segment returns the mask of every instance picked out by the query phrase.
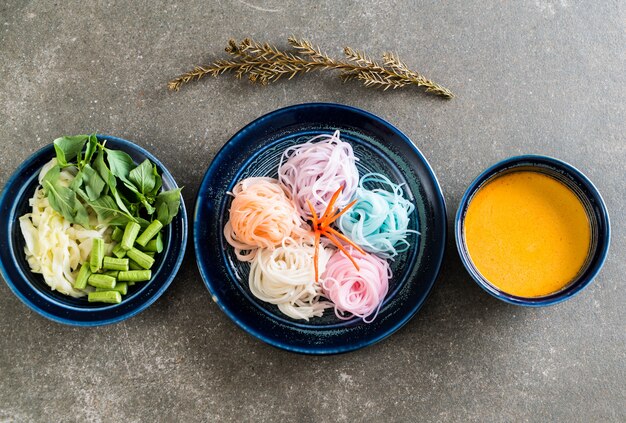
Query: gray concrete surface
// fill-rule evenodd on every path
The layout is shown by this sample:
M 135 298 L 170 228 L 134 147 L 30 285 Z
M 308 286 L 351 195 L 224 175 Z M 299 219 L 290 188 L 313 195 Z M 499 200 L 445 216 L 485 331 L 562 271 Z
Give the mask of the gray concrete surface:
M 130 139 L 156 153 L 185 188 L 187 206 L 191 209 L 200 180 L 219 147 L 242 125 L 275 108 L 307 101 L 331 101 L 357 106 L 382 116 L 408 134 L 429 159 L 442 183 L 451 219 L 466 186 L 484 167 L 511 155 L 530 152 L 556 156 L 582 169 L 597 185 L 609 205 L 614 230 L 610 256 L 597 280 L 577 298 L 554 307 L 536 310 L 510 306 L 493 299 L 478 288 L 464 271 L 450 239 L 443 272 L 423 309 L 405 328 L 378 345 L 346 355 L 327 357 L 298 356 L 266 346 L 238 329 L 211 301 L 197 271 L 191 246 L 179 275 L 164 296 L 148 310 L 122 324 L 85 330 L 55 324 L 31 312 L 0 283 L 0 421 L 293 421 L 304 422 L 363 421 L 626 421 L 625 239 L 626 81 L 626 5 L 620 1 L 539 0 L 510 2 L 463 0 L 439 2 L 230 0 L 174 2 L 166 1 L 8 1 L 0 4 L 0 182 L 2 186 L 21 161 L 57 136 L 96 130 Z M 165 90 L 167 79 L 221 53 L 228 38 L 250 36 L 282 45 L 289 34 L 306 36 L 338 56 L 346 43 L 375 54 L 394 49 L 412 66 L 452 89 L 458 98 L 447 102 L 410 90 L 382 93 L 336 82 L 331 75 L 314 75 L 263 89 L 229 77 L 209 79 L 172 94 Z

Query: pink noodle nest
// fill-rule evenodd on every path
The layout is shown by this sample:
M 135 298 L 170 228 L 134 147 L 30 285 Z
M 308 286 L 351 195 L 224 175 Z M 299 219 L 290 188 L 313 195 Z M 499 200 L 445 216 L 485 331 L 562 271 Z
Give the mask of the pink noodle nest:
M 340 209 L 346 206 L 352 198 L 358 186 L 359 176 L 352 146 L 348 143 L 340 140 L 338 131 L 331 135 L 325 134 L 317 136 L 305 143 L 296 145 L 286 149 L 282 156 L 278 171 L 278 179 L 286 187 L 292 198 L 300 215 L 306 217 L 311 217 L 311 213 L 306 201 L 311 200 L 314 209 L 319 216 L 323 213 L 335 191 L 342 187 L 344 187 L 335 204 Z
M 337 317 L 344 320 L 350 319 L 353 315 L 362 318 L 364 322 L 369 323 L 375 319 L 382 303 L 388 291 L 389 281 L 392 277 L 392 273 L 387 261 L 373 254 L 362 254 L 352 248 L 349 252 L 361 269 L 357 270 L 350 260 L 341 251 L 336 251 L 327 263 L 325 271 L 321 276 L 323 292 L 326 297 L 334 303 Z

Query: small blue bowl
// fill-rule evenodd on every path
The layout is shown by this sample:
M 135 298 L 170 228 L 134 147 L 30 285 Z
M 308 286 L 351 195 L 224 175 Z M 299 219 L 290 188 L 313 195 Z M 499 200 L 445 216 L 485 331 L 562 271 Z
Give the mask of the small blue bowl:
M 472 182 L 462 198 L 455 219 L 455 232 L 457 249 L 464 265 L 472 277 L 480 287 L 495 297 L 511 304 L 534 307 L 553 305 L 566 300 L 572 297 L 588 285 L 597 275 L 604 263 L 609 249 L 610 239 L 610 223 L 606 206 L 599 192 L 589 179 L 576 168 L 564 162 L 554 158 L 538 155 L 524 155 L 510 158 L 497 163 L 484 171 Z M 578 275 L 567 286 L 556 292 L 545 296 L 535 297 L 521 297 L 512 295 L 502 291 L 487 281 L 475 267 L 467 251 L 464 234 L 464 222 L 467 209 L 473 197 L 478 190 L 493 179 L 506 173 L 523 170 L 540 172 L 552 177 L 568 186 L 580 199 L 587 213 L 591 226 L 591 247 L 587 260 Z
M 194 239 L 196 258 L 201 275 L 215 302 L 240 327 L 257 338 L 274 346 L 295 352 L 311 354 L 331 354 L 355 350 L 382 340 L 400 328 L 414 316 L 428 296 L 440 271 L 446 242 L 446 211 L 442 192 L 432 169 L 422 154 L 404 134 L 384 120 L 363 110 L 338 104 L 310 103 L 280 109 L 261 117 L 244 127 L 227 142 L 214 159 L 206 173 L 197 196 L 194 219 Z M 248 286 L 248 266 L 237 261 L 230 246 L 225 241 L 223 231 L 232 197 L 227 194 L 239 180 L 253 176 L 276 176 L 280 157 L 285 149 L 322 133 L 330 133 L 340 129 L 342 139 L 351 143 L 358 160 L 357 167 L 361 175 L 373 171 L 381 172 L 402 186 L 405 194 L 416 206 L 411 218 L 414 225 L 419 221 L 419 238 L 411 240 L 413 248 L 397 257 L 391 264 L 394 275 L 390 283 L 390 290 L 375 320 L 368 324 L 357 318 L 338 320 L 332 309 L 308 322 L 292 319 L 280 313 L 276 306 L 262 302 L 252 295 Z
M 31 272 L 23 252 L 25 244 L 19 225 L 18 217 L 30 211 L 28 202 L 38 184 L 38 174 L 43 165 L 55 156 L 54 147 L 50 144 L 30 156 L 14 173 L 6 184 L 0 197 L 0 243 L 3 247 L 0 251 L 0 271 L 6 283 L 16 296 L 32 310 L 47 318 L 60 323 L 78 326 L 96 326 L 119 322 L 135 315 L 148 307 L 158 299 L 168 287 L 174 278 L 181 264 L 185 250 L 187 238 L 187 217 L 184 204 L 181 200 L 181 209 L 176 217 L 164 232 L 164 251 L 156 256 L 152 280 L 147 283 L 135 284 L 124 297 L 120 304 L 105 305 L 97 303 L 88 303 L 86 298 L 74 298 L 51 290 L 40 275 Z M 147 158 L 154 162 L 162 175 L 163 190 L 178 188 L 175 180 L 163 165 L 150 153 L 133 143 L 119 138 L 98 134 L 98 140 L 107 142 L 107 146 L 124 151 L 129 154 L 136 163 L 140 163 Z

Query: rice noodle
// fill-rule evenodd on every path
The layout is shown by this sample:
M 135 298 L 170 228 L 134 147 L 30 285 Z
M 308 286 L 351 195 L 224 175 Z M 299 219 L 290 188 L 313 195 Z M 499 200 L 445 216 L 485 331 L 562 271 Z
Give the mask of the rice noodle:
M 326 265 L 326 269 L 322 276 L 322 285 L 324 296 L 334 303 L 335 313 L 339 319 L 346 320 L 354 316 L 362 318 L 364 322 L 369 323 L 375 319 L 382 303 L 388 291 L 388 286 L 392 273 L 387 261 L 372 254 L 362 254 L 352 248 L 349 252 L 361 270 L 357 270 L 350 260 L 340 251 L 335 252 Z
M 317 136 L 304 143 L 293 146 L 285 150 L 282 156 L 278 171 L 279 180 L 286 187 L 295 203 L 298 213 L 305 217 L 310 217 L 311 213 L 305 201 L 310 200 L 316 213 L 320 214 L 324 212 L 334 192 L 343 186 L 343 190 L 336 203 L 337 208 L 341 208 L 348 204 L 354 194 L 358 184 L 359 176 L 352 147 L 349 143 L 339 140 L 340 132 L 336 131 L 331 135 L 325 134 Z
M 303 319 L 308 321 L 309 318 L 322 316 L 325 309 L 333 306 L 326 301 L 319 301 L 322 294 L 321 286 L 315 282 L 313 259 L 314 246 L 300 243 L 291 238 L 285 238 L 281 246 L 273 250 L 265 249 L 259 249 L 251 265 L 249 277 L 249 286 L 252 293 L 261 300 L 272 304 L 276 304 L 282 313 L 294 319 Z M 319 268 L 323 271 L 332 254 L 333 250 L 319 245 Z
M 287 237 L 304 238 L 307 232 L 301 228 L 302 222 L 293 204 L 282 187 L 276 179 L 261 177 L 251 177 L 243 180 L 236 184 L 232 192 L 233 198 L 231 206 L 229 219 L 224 228 L 224 235 L 228 243 L 234 247 L 237 258 L 242 261 L 250 261 L 255 257 L 257 248 L 266 248 L 271 251 Z
M 411 214 L 415 208 L 411 202 L 403 197 L 403 191 L 401 185 L 394 184 L 384 175 L 377 173 L 370 173 L 362 176 L 355 194 L 356 204 L 339 219 L 338 224 L 340 230 L 354 242 L 365 250 L 385 258 L 392 258 L 409 249 L 411 244 L 406 239 L 409 232 L 418 233 L 408 229 Z M 387 185 L 388 189 L 379 188 L 371 189 L 364 188 L 369 183 L 377 183 Z

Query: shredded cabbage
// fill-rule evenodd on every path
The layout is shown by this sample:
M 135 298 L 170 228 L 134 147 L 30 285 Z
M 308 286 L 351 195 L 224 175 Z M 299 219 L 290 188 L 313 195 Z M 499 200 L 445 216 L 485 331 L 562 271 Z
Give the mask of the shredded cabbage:
M 93 288 L 89 287 L 84 290 L 77 290 L 72 287 L 81 264 L 88 261 L 94 238 L 104 238 L 110 248 L 110 233 L 108 225 L 99 222 L 94 212 L 89 208 L 90 223 L 94 229 L 86 229 L 79 225 L 70 223 L 50 206 L 42 188 L 37 187 L 33 196 L 29 201 L 32 211 L 19 218 L 20 228 L 26 244 L 24 252 L 32 272 L 42 274 L 45 281 L 52 289 L 64 294 L 74 297 L 83 297 Z M 66 168 L 60 173 L 61 183 L 69 185 L 74 177 L 72 169 Z M 42 167 L 39 176 L 40 182 L 50 168 L 56 164 L 56 158 Z

